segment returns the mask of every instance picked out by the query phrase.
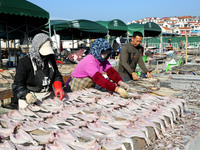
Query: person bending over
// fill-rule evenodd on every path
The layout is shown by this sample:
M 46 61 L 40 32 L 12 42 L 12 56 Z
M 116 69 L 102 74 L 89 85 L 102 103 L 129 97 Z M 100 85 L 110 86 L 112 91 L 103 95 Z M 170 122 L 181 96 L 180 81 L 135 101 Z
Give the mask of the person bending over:
M 12 84 L 13 94 L 15 98 L 14 104 L 18 102 L 18 107 L 21 108 L 25 108 L 28 104 L 38 102 L 38 103 L 47 98 L 51 95 L 54 86 L 54 93 L 56 97 L 60 96 L 60 100 L 62 100 L 65 94 L 62 88 L 64 84 L 62 76 L 57 67 L 53 49 L 52 48 L 51 40 L 49 36 L 43 33 L 38 33 L 40 34 L 35 35 L 32 41 L 32 45 L 31 49 L 28 54 L 28 55 L 20 59 L 19 63 L 16 70 L 16 74 L 14 79 L 14 83 Z
M 143 61 L 142 57 L 142 53 L 144 48 L 140 45 L 142 41 L 143 36 L 141 32 L 134 32 L 133 34 L 132 41 L 129 43 L 125 44 L 122 48 L 120 56 L 119 66 L 118 71 L 120 75 L 123 79 L 125 82 L 133 79 L 134 80 L 140 80 L 135 72 L 135 70 L 138 63 L 141 69 L 142 69 L 144 73 L 147 73 L 147 77 L 150 78 L 152 78 L 152 76 L 147 69 Z
M 111 91 L 119 93 L 121 97 L 127 97 L 128 95 L 126 90 L 130 89 L 129 88 L 128 84 L 124 83 L 122 79 L 118 73 L 111 65 L 108 60 L 107 60 L 111 53 L 112 53 L 112 49 L 109 43 L 105 40 L 101 38 L 97 38 L 91 45 L 90 50 L 88 55 L 78 63 L 69 80 L 69 82 L 66 82 L 67 89 L 70 91 L 75 91 L 87 88 L 91 88 L 95 86 L 95 84 L 99 85 L 99 86 L 108 90 Z M 108 77 L 110 80 L 106 79 L 101 73 L 106 72 Z M 112 80 L 113 82 L 109 81 Z M 116 86 L 119 85 L 120 87 Z

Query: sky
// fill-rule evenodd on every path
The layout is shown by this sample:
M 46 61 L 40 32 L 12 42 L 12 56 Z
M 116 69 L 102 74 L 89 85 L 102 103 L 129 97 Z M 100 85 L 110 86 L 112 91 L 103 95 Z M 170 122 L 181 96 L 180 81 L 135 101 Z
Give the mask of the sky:
M 93 21 L 99 21 L 97 20 L 107 21 L 115 19 L 119 19 L 126 23 L 134 20 L 138 20 L 142 19 L 146 17 L 156 17 L 160 18 L 164 17 L 183 16 L 189 16 L 187 15 L 196 16 L 200 16 L 200 0 L 142 0 L 27 0 L 37 5 L 50 13 L 50 19 L 61 19 L 68 20 L 85 19 Z

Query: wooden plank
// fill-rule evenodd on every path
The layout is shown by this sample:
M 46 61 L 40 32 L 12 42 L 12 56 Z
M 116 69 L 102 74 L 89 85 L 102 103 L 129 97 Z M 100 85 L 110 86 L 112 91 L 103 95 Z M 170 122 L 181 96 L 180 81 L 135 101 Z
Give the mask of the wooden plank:
M 13 91 L 11 89 L 7 89 L 9 90 L 0 91 L 0 100 L 9 99 L 7 98 L 12 98 L 13 96 Z

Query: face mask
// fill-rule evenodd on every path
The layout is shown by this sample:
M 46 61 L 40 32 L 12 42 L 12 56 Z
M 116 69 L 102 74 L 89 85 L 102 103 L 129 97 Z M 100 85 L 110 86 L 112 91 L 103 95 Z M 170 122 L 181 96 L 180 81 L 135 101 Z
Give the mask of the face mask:
M 108 55 L 106 54 L 101 54 L 101 56 L 104 60 Z

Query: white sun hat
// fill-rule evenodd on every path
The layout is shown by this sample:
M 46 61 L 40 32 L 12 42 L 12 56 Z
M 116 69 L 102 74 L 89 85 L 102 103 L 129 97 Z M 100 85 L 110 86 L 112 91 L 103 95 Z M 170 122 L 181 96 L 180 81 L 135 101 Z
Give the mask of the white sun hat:
M 52 54 L 54 54 L 54 52 L 51 45 L 50 41 L 49 40 L 45 42 L 41 47 L 39 51 L 40 54 L 44 56 Z

